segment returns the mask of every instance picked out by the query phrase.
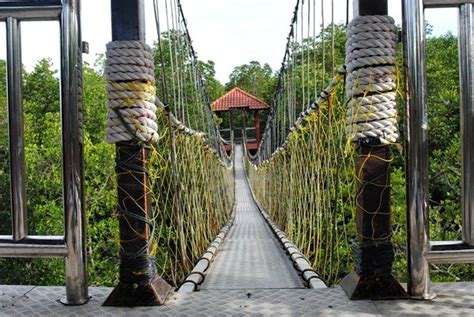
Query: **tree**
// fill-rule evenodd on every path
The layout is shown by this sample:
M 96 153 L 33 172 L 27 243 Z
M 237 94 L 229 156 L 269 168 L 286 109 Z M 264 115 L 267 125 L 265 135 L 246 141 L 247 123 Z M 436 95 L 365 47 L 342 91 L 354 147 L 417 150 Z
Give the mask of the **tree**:
M 203 77 L 205 88 L 209 97 L 211 102 L 217 99 L 225 93 L 225 87 L 215 77 L 216 72 L 215 69 L 215 63 L 209 59 L 207 62 L 202 61 L 198 61 L 198 67 Z
M 209 129 L 211 117 L 209 108 L 209 103 L 223 92 L 223 88 L 221 84 L 215 77 L 215 66 L 213 61 L 207 61 L 207 62 L 196 60 L 192 53 L 185 33 L 172 30 L 174 31 L 163 32 L 159 41 L 155 42 L 154 48 L 155 74 L 157 85 L 157 95 L 163 103 L 169 105 L 171 110 L 175 116 L 189 127 L 195 130 L 212 133 Z
M 271 103 L 275 82 L 275 78 L 271 67 L 266 62 L 263 66 L 257 61 L 251 61 L 247 64 L 245 64 L 235 67 L 229 77 L 229 81 L 225 86 L 225 90 L 230 91 L 233 87 L 238 87 L 263 100 L 268 103 Z

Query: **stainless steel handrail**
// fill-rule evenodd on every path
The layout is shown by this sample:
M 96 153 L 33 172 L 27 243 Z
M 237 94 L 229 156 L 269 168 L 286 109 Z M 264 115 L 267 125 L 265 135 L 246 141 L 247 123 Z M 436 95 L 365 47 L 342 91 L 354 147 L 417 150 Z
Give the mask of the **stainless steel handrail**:
M 464 212 L 463 217 L 463 239 L 465 243 L 474 246 L 474 148 L 472 145 L 474 141 L 474 79 L 473 81 L 474 67 L 473 53 L 474 46 L 473 29 L 474 25 L 473 16 L 473 3 L 460 5 L 459 24 L 459 60 L 461 96 L 461 124 L 463 151 L 463 181 L 462 200 Z
M 80 0 L 12 0 L 0 2 L 0 20 L 6 21 L 7 39 L 7 73 L 10 157 L 12 228 L 12 236 L 0 236 L 0 257 L 65 257 L 66 297 L 60 300 L 65 304 L 77 305 L 85 303 L 89 300 L 87 279 L 83 185 L 82 102 L 81 98 L 82 92 L 82 44 L 80 34 Z M 63 158 L 64 236 L 29 236 L 27 230 L 27 218 L 26 207 L 23 120 L 21 41 L 21 22 L 33 20 L 56 20 L 60 22 L 61 64 L 61 88 L 62 148 Z
M 429 263 L 474 263 L 474 182 L 474 149 L 472 145 L 474 141 L 474 123 L 473 46 L 473 5 L 471 0 L 403 0 L 403 26 L 405 62 L 406 68 L 407 115 L 408 119 L 407 130 L 407 189 L 408 263 L 409 269 L 408 292 L 414 298 L 429 299 L 434 297 L 431 288 L 429 268 Z M 424 10 L 428 7 L 450 7 L 456 5 L 459 9 L 459 46 L 461 101 L 461 125 L 463 156 L 462 170 L 463 178 L 463 203 L 463 241 L 429 241 L 428 177 L 428 111 L 426 101 L 426 73 L 425 28 Z
M 427 8 L 433 8 L 440 7 L 444 8 L 449 7 L 457 7 L 464 4 L 469 3 L 474 3 L 474 0 L 424 0 L 424 7 Z

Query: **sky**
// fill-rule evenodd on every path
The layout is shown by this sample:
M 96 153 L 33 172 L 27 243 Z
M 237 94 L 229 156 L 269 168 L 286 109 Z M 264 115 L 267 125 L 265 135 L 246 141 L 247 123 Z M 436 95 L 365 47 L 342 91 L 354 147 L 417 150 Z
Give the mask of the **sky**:
M 262 63 L 267 63 L 275 70 L 279 68 L 282 60 L 291 19 L 296 0 L 181 0 L 193 43 L 199 59 L 215 61 L 216 67 L 216 78 L 225 84 L 234 67 L 256 60 Z M 22 60 L 27 70 L 31 70 L 39 59 L 47 57 L 52 59 L 55 67 L 59 66 L 59 24 L 55 22 L 22 22 Z M 105 44 L 111 40 L 110 0 L 82 0 L 82 39 L 90 43 L 90 53 L 82 58 L 92 66 L 98 54 L 105 52 Z M 426 11 L 426 19 L 434 26 L 434 35 L 444 34 L 448 31 L 457 32 L 457 9 L 431 9 Z M 146 41 L 152 45 L 157 37 L 152 0 L 145 0 Z M 346 0 L 334 0 L 335 22 L 343 22 L 346 18 Z M 393 16 L 398 24 L 401 24 L 401 0 L 389 0 L 389 14 Z M 0 58 L 5 58 L 5 24 L 0 22 Z M 331 17 L 331 0 L 318 0 L 318 3 L 324 1 L 326 10 L 325 15 Z

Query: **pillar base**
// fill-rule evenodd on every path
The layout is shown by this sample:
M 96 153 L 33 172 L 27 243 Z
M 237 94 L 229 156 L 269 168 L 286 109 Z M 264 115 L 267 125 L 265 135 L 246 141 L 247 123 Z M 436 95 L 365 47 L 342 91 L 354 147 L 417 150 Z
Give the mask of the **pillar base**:
M 117 285 L 102 306 L 127 307 L 152 306 L 159 306 L 164 305 L 173 288 L 163 279 L 159 276 L 157 274 L 149 284 L 141 285 L 133 283 L 123 283 L 121 282 Z
M 408 296 L 405 290 L 400 284 L 392 275 L 381 277 L 371 276 L 367 277 L 361 276 L 355 272 L 351 272 L 340 283 L 350 300 L 382 300 L 403 299 L 407 299 Z

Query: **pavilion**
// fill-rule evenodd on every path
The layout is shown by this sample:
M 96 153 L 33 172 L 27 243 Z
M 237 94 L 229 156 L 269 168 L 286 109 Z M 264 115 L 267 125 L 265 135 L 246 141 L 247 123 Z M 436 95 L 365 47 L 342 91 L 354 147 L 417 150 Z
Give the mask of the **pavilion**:
M 238 142 L 244 139 L 243 131 L 245 131 L 245 135 L 247 142 L 247 149 L 251 151 L 256 151 L 260 143 L 262 135 L 260 111 L 266 111 L 270 109 L 269 105 L 260 99 L 252 95 L 237 87 L 235 87 L 224 95 L 211 104 L 211 108 L 219 117 L 223 119 L 223 127 L 221 127 L 221 131 L 225 140 L 230 141 L 231 134 L 234 133 L 234 140 Z M 253 116 L 254 120 L 253 126 L 247 127 L 247 118 Z M 226 150 L 230 150 L 230 143 L 226 145 Z

